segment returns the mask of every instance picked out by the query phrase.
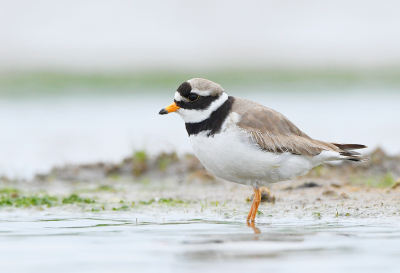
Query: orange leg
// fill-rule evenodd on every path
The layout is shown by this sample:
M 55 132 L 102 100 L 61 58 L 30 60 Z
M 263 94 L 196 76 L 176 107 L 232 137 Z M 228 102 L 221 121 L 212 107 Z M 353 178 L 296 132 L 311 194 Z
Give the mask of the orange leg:
M 254 222 L 257 214 L 258 208 L 260 204 L 261 200 L 261 190 L 257 187 L 258 188 L 253 187 L 254 191 L 254 195 L 253 202 L 248 215 L 247 217 L 247 221 Z

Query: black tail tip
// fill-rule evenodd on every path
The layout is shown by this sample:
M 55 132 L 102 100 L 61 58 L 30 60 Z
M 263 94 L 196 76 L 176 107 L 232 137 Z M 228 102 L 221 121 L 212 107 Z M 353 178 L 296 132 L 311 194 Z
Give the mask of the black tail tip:
M 360 157 L 352 157 L 345 159 L 347 160 L 355 162 L 365 162 L 370 160 L 370 157 L 364 156 Z
M 366 145 L 358 144 L 346 144 L 332 143 L 332 144 L 341 149 L 346 150 L 350 150 L 363 149 L 368 147 Z
M 360 162 L 362 160 L 354 158 L 350 158 L 346 160 L 357 162 Z

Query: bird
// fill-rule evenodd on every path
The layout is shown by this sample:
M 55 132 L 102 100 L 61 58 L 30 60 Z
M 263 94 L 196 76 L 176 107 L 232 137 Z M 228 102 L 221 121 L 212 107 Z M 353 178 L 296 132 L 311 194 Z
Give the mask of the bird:
M 269 184 L 292 179 L 299 176 L 307 174 L 312 168 L 330 161 L 342 160 L 361 162 L 369 159 L 354 150 L 368 147 L 360 144 L 344 144 L 332 143 L 313 139 L 303 132 L 281 113 L 253 101 L 237 97 L 229 96 L 220 85 L 210 80 L 199 78 L 193 78 L 181 84 L 177 89 L 174 96 L 174 102 L 160 111 L 160 115 L 175 113 L 179 114 L 183 120 L 195 155 L 208 172 L 224 180 L 241 184 L 252 186 L 254 191 L 254 197 L 246 222 L 254 223 L 261 200 L 260 186 L 265 186 Z

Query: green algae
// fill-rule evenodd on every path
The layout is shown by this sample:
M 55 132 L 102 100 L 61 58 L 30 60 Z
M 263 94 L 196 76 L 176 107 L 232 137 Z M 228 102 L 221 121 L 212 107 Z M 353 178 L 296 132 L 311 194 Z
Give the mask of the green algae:
M 126 211 L 130 209 L 130 207 L 126 205 L 123 206 L 119 208 L 117 208 L 113 207 L 112 210 L 115 211 Z
M 68 197 L 63 198 L 62 203 L 63 204 L 71 204 L 80 203 L 84 203 L 89 204 L 94 203 L 96 202 L 92 199 L 88 198 L 82 198 L 76 194 L 72 194 Z
M 92 199 L 88 198 L 83 198 L 76 194 L 71 194 L 70 196 L 62 198 L 62 197 L 53 196 L 46 194 L 23 195 L 17 190 L 10 188 L 4 188 L 0 190 L 0 207 L 34 207 L 45 206 L 50 207 L 59 206 L 67 204 L 91 204 L 96 202 Z
M 19 192 L 19 190 L 14 188 L 4 187 L 6 188 L 1 188 L 0 190 L 0 194 L 15 194 Z
M 132 168 L 134 176 L 138 177 L 139 176 L 143 174 L 148 168 L 148 163 L 147 163 L 149 158 L 146 152 L 147 151 L 140 150 L 142 151 L 135 151 L 132 158 Z
M 179 158 L 177 154 L 175 153 L 171 153 L 169 154 L 165 153 L 161 153 L 156 159 L 156 163 L 159 170 L 164 171 L 166 170 L 168 166 L 169 166 L 173 163 L 179 162 Z
M 87 188 L 79 189 L 74 191 L 75 194 L 88 193 L 106 192 L 115 193 L 119 191 L 113 187 L 109 185 L 102 185 L 95 188 Z
M 148 201 L 144 201 L 142 200 L 138 202 L 138 204 L 143 205 L 159 204 L 168 205 L 172 206 L 180 204 L 189 204 L 194 202 L 192 201 L 185 201 L 180 199 L 168 198 L 163 198 L 157 199 L 157 200 L 153 198 Z
M 105 192 L 116 192 L 118 191 L 111 186 L 107 185 L 103 185 L 99 186 L 96 190 L 96 191 Z
M 357 185 L 364 185 L 368 187 L 379 188 L 389 188 L 396 184 L 396 180 L 391 172 L 387 172 L 387 173 L 381 176 L 372 176 L 368 177 L 358 176 L 353 176 L 350 180 L 352 184 Z
M 27 207 L 36 206 L 43 206 L 52 207 L 58 205 L 59 200 L 58 198 L 54 196 L 45 195 L 43 196 L 21 196 L 23 197 L 15 196 L 16 197 L 8 196 L 1 196 L 0 199 L 0 207 L 3 206 Z
M 377 186 L 381 188 L 385 188 L 392 187 L 396 182 L 395 178 L 393 176 L 390 172 L 388 172 L 380 179 Z
M 321 213 L 317 212 L 313 212 L 312 215 L 315 219 L 319 219 L 318 220 L 322 218 L 322 217 Z

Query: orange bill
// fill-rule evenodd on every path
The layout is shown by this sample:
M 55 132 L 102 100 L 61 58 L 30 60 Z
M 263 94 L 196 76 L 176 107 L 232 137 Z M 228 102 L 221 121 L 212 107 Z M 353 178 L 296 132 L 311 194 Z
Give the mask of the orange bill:
M 166 107 L 162 109 L 159 113 L 161 115 L 167 114 L 173 112 L 174 112 L 181 108 L 179 106 L 178 107 L 174 101 L 173 103 Z

